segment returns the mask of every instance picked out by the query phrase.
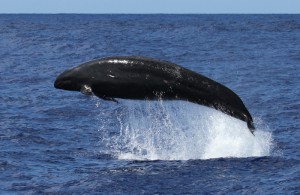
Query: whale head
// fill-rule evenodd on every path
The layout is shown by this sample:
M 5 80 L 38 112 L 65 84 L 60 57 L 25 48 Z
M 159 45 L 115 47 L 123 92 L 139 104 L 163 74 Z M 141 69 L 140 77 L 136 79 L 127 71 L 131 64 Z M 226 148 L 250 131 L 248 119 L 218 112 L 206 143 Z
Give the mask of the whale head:
M 71 69 L 65 71 L 59 75 L 56 79 L 54 83 L 54 87 L 58 89 L 60 89 L 72 91 L 79 91 L 84 94 L 87 95 L 92 95 L 91 80 L 91 78 L 90 77 L 86 77 L 84 73 L 83 75 L 84 68 L 78 67 Z

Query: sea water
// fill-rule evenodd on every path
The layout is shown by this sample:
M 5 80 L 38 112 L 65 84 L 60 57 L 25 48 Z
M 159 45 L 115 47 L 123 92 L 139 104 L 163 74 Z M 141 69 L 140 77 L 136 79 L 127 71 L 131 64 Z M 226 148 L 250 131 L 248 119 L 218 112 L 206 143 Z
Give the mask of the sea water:
M 300 15 L 58 15 L 17 15 L 0 15 L 0 128 L 0 193 L 5 194 L 76 193 L 104 194 L 298 194 L 300 190 L 299 118 L 300 98 Z M 245 123 L 213 109 L 183 101 L 138 101 L 118 99 L 118 103 L 85 96 L 80 93 L 58 90 L 53 87 L 54 80 L 62 71 L 92 59 L 117 55 L 146 56 L 170 61 L 211 78 L 227 86 L 239 95 L 254 118 L 256 130 L 253 136 Z

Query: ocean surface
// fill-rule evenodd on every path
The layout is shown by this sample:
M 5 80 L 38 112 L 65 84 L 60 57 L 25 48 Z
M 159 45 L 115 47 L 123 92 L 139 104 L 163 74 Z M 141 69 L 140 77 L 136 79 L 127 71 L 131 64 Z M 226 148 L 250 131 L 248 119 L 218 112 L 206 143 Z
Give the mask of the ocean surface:
M 20 15 L 0 15 L 0 190 L 0 194 L 214 194 L 300 194 L 300 32 L 300 15 L 54 15 Z M 239 95 L 252 115 L 257 129 L 253 137 L 245 123 L 213 109 L 182 101 L 147 101 L 119 100 L 119 103 L 86 96 L 78 92 L 72 92 L 55 89 L 53 83 L 56 77 L 65 70 L 90 60 L 115 55 L 145 56 L 170 61 L 209 77 L 227 86 Z

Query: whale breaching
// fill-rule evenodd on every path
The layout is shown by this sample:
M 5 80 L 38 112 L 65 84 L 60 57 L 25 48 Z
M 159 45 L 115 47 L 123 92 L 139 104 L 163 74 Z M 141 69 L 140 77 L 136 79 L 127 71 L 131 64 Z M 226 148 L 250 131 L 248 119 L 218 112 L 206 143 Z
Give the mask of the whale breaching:
M 117 98 L 125 99 L 148 100 L 182 100 L 210 107 L 246 122 L 252 135 L 255 129 L 251 115 L 238 95 L 225 86 L 217 82 L 202 75 L 170 62 L 143 57 L 134 57 L 128 56 L 126 57 L 118 56 L 116 57 L 108 57 L 87 62 L 64 72 L 57 77 L 54 83 L 55 88 L 74 91 L 79 91 L 87 95 L 93 94 L 105 100 L 116 101 Z

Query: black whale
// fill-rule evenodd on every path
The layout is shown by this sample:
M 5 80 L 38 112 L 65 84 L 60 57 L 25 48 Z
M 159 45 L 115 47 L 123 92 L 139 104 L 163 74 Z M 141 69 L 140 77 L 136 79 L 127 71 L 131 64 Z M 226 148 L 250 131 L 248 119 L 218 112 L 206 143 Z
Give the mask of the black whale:
M 134 99 L 148 99 L 153 100 L 157 99 L 174 100 L 184 100 L 214 108 L 234 117 L 246 122 L 252 134 L 255 128 L 250 114 L 240 98 L 232 91 L 223 85 L 206 77 L 170 62 L 163 61 L 142 57 L 108 57 L 85 63 L 67 71 L 58 76 L 54 84 L 55 88 L 74 91 L 80 91 L 85 94 L 90 94 L 94 93 L 97 97 L 107 100 L 116 100 L 113 98 Z

